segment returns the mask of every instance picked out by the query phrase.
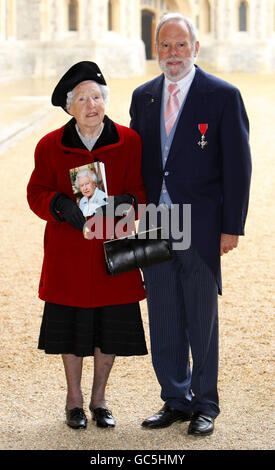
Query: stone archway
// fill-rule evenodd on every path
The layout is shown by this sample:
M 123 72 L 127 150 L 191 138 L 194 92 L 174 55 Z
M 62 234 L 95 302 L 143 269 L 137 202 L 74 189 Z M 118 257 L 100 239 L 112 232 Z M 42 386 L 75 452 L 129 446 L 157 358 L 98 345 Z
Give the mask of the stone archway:
M 147 9 L 143 9 L 141 13 L 142 25 L 142 39 L 145 45 L 146 59 L 149 60 L 154 58 L 154 46 L 155 24 L 155 15 L 152 11 Z

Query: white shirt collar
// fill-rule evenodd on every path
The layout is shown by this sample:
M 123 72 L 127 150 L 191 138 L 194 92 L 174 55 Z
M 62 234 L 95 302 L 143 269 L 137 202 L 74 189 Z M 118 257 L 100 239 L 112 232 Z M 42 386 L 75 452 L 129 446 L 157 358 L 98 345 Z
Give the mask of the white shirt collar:
M 181 90 L 189 86 L 193 79 L 195 75 L 196 70 L 194 65 L 193 65 L 190 71 L 187 75 L 183 77 L 184 78 L 176 82 L 174 82 L 170 81 L 166 76 L 165 79 L 165 85 L 167 89 L 171 83 L 173 84 L 177 83 L 178 86 Z

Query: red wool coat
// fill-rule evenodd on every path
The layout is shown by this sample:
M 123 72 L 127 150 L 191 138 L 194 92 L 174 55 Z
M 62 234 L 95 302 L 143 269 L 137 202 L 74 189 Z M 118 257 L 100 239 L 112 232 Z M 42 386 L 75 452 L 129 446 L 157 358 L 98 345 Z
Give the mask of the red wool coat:
M 145 203 L 145 191 L 141 176 L 141 140 L 136 132 L 121 125 L 115 124 L 119 137 L 119 141 L 110 145 L 106 145 L 90 152 L 84 149 L 65 146 L 62 141 L 65 126 L 48 134 L 39 141 L 35 153 L 35 167 L 30 179 L 27 189 L 27 196 L 30 207 L 35 214 L 47 221 L 44 237 L 44 257 L 39 288 L 39 297 L 45 301 L 65 305 L 82 307 L 86 308 L 135 302 L 145 298 L 145 291 L 143 287 L 140 271 L 136 270 L 128 273 L 112 276 L 106 273 L 103 250 L 103 239 L 85 239 L 82 232 L 78 231 L 66 222 L 58 221 L 52 214 L 50 207 L 51 200 L 59 192 L 64 193 L 74 199 L 70 178 L 69 170 L 93 162 L 95 158 L 105 163 L 108 196 L 128 193 L 134 194 L 140 203 Z

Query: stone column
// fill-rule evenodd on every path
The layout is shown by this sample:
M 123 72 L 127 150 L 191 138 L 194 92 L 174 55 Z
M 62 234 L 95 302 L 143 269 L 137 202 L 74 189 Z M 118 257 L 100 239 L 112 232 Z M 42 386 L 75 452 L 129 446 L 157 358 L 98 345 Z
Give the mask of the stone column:
M 249 1 L 251 1 L 251 7 L 249 8 L 253 9 L 253 14 L 251 23 L 250 28 L 250 33 L 253 35 L 254 39 L 259 40 L 261 41 L 266 39 L 267 16 L 268 4 L 270 2 L 266 1 L 260 0 Z
M 50 34 L 49 27 L 49 2 L 46 0 L 41 0 L 40 9 L 40 22 L 41 26 L 40 33 L 40 39 L 41 41 L 45 41 L 49 40 L 49 32 Z
M 107 0 L 102 0 L 99 2 L 95 0 L 79 0 L 79 36 L 80 40 L 87 41 L 95 40 L 99 38 L 102 32 L 102 28 L 105 29 L 106 27 L 106 10 Z
M 140 0 L 134 0 L 134 2 L 132 14 L 132 25 L 131 23 L 132 35 L 134 37 L 141 38 L 141 17 Z
M 86 4 L 85 8 L 87 13 L 88 19 L 88 23 L 89 21 L 87 32 L 88 30 L 88 35 L 87 39 L 92 40 L 99 40 L 107 29 L 107 10 L 108 0 L 101 0 L 99 3 L 98 0 L 84 0 Z
M 59 21 L 60 17 L 60 4 L 59 6 L 57 5 L 55 0 L 48 0 L 48 39 L 52 41 L 58 39 L 60 26 L 59 27 L 60 23 Z

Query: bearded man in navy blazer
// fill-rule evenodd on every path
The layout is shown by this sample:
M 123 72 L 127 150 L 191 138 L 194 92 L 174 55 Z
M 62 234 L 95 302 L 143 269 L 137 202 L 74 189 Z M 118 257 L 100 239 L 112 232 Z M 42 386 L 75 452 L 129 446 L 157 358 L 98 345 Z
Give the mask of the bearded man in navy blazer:
M 192 21 L 178 13 L 170 13 L 162 18 L 156 29 L 156 44 L 159 64 L 163 74 L 137 88 L 133 93 L 130 111 L 132 128 L 141 135 L 143 147 L 142 171 L 147 193 L 147 202 L 158 206 L 163 204 L 171 210 L 176 205 L 181 208 L 186 204 L 191 204 L 191 243 L 188 249 L 174 249 L 172 259 L 163 263 L 145 268 L 143 272 L 147 294 L 152 360 L 155 372 L 161 387 L 161 395 L 164 405 L 157 413 L 143 421 L 142 426 L 153 429 L 168 426 L 176 421 L 190 421 L 187 433 L 199 436 L 211 434 L 214 429 L 214 421 L 220 411 L 217 387 L 218 371 L 218 296 L 221 292 L 220 256 L 237 247 L 239 235 L 244 235 L 244 227 L 248 206 L 251 169 L 251 161 L 249 143 L 249 123 L 240 92 L 233 85 L 205 72 L 193 63 L 200 47 Z M 192 372 L 189 363 L 190 349 L 192 356 Z

